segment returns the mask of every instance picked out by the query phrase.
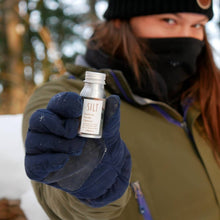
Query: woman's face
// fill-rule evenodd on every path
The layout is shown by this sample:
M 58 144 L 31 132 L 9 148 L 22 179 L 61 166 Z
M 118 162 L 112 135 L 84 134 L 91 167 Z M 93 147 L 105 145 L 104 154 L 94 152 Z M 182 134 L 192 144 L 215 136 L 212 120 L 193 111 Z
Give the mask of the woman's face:
M 130 19 L 130 23 L 133 30 L 136 36 L 146 38 L 159 38 L 180 37 L 190 37 L 202 40 L 204 39 L 204 25 L 208 22 L 208 18 L 205 15 L 193 13 L 170 13 L 168 14 L 162 14 L 143 16 L 134 17 Z

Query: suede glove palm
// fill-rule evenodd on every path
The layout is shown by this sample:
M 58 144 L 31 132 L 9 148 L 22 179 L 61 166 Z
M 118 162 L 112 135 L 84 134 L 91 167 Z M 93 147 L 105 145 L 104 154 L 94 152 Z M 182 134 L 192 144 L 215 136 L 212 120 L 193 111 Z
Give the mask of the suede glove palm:
M 131 169 L 131 160 L 129 152 L 126 147 L 125 143 L 121 140 L 119 131 L 120 123 L 120 100 L 118 96 L 110 96 L 106 101 L 106 106 L 103 129 L 103 137 L 99 139 L 82 138 L 77 135 L 82 111 L 82 99 L 78 94 L 71 92 L 65 92 L 55 95 L 49 102 L 47 108 L 38 110 L 31 116 L 25 146 L 26 150 L 25 163 L 26 172 L 29 178 L 55 187 L 67 192 L 75 196 L 83 202 L 94 207 L 101 207 L 121 197 L 128 187 Z

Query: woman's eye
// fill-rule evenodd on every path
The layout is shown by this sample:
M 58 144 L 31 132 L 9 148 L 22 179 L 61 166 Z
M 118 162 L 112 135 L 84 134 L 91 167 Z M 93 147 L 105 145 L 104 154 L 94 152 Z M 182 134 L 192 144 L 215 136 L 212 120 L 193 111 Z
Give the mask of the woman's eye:
M 195 24 L 194 27 L 198 29 L 203 27 L 205 25 L 201 24 Z
M 176 24 L 176 20 L 171 18 L 165 18 L 162 20 L 169 24 Z

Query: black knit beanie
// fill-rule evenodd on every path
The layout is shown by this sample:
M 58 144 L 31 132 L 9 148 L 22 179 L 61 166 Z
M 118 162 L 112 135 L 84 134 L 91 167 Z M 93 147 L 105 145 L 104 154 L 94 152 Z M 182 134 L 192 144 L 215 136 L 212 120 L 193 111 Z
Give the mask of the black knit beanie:
M 138 16 L 158 14 L 167 13 L 190 12 L 193 13 L 197 13 L 206 15 L 209 19 L 210 20 L 213 16 L 212 4 L 212 0 L 109 0 L 109 4 L 104 16 L 107 20 L 118 18 L 121 19 L 128 19 L 132 17 Z

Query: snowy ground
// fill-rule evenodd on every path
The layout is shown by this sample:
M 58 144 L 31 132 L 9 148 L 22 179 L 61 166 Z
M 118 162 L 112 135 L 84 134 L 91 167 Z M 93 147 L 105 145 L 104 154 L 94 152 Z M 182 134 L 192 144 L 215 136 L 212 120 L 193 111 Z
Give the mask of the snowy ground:
M 44 212 L 38 203 L 36 199 L 29 180 L 26 176 L 24 169 L 24 153 L 22 140 L 21 135 L 21 127 L 22 115 L 0 115 L 0 177 L 0 199 L 5 197 L 9 199 L 21 199 L 21 206 L 28 220 L 49 220 L 49 219 Z

